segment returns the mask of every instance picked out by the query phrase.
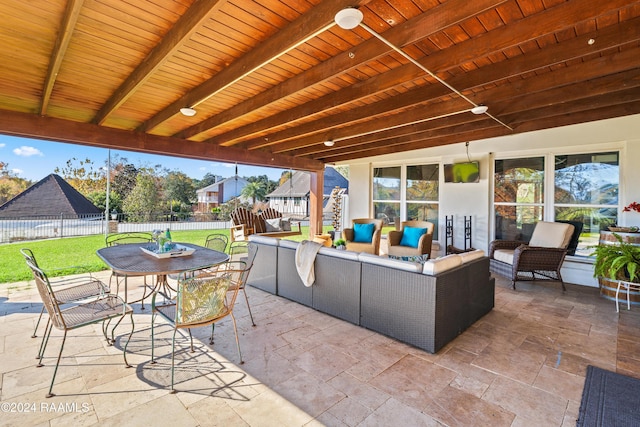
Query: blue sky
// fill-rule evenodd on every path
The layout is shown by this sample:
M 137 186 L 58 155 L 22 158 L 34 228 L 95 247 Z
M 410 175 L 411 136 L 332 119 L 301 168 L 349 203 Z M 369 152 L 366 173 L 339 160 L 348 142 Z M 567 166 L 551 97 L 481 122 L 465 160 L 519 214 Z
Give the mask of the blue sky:
M 53 172 L 56 167 L 64 168 L 68 160 L 75 157 L 79 160 L 91 159 L 96 167 L 105 166 L 108 155 L 107 149 L 39 140 L 0 135 L 0 161 L 7 163 L 9 167 L 17 176 L 34 181 L 38 181 Z M 191 178 L 200 179 L 207 173 L 219 175 L 226 178 L 234 175 L 235 165 L 213 161 L 205 161 L 146 154 L 119 150 L 111 150 L 112 160 L 118 156 L 137 166 L 154 166 L 159 164 L 168 169 L 181 171 Z M 283 169 L 238 165 L 238 176 L 254 176 L 266 174 L 271 180 L 279 180 Z

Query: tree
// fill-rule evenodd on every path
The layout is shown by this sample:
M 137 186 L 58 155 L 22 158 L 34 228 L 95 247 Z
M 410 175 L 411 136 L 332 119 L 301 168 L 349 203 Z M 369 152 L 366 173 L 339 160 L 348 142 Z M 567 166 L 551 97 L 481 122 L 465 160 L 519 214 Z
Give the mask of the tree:
M 196 201 L 196 191 L 193 180 L 183 173 L 174 171 L 166 175 L 163 186 L 165 199 L 170 202 L 178 201 L 181 204 L 190 205 Z
M 89 193 L 86 197 L 97 207 L 104 212 L 106 209 L 106 191 L 97 191 L 95 192 Z M 119 194 L 115 192 L 110 192 L 109 209 L 112 213 L 112 211 L 122 212 L 122 202 L 121 198 Z
M 0 161 L 0 205 L 5 203 L 28 188 L 32 183 L 32 182 L 16 176 L 9 168 L 8 163 Z
M 97 167 L 91 159 L 79 160 L 74 157 L 66 161 L 66 166 L 61 168 L 57 167 L 54 169 L 54 173 L 61 175 L 67 182 L 85 196 L 90 193 L 96 191 L 105 191 L 106 187 L 106 173 L 101 168 Z
M 255 181 L 254 182 L 250 182 L 242 189 L 241 194 L 243 197 L 252 199 L 253 205 L 258 201 L 263 201 L 267 193 L 263 183 Z
M 154 214 L 159 211 L 161 200 L 161 191 L 157 178 L 148 173 L 139 173 L 136 179 L 136 185 L 124 201 L 123 204 L 123 209 L 130 219 L 134 221 L 147 221 L 152 220 Z
M 247 181 L 251 183 L 255 182 L 259 183 L 263 186 L 264 190 L 264 195 L 268 194 L 274 191 L 277 187 L 279 185 L 278 182 L 270 180 L 267 175 L 262 175 L 254 177 L 244 177 Z M 261 197 L 263 198 L 259 198 L 260 200 L 264 200 L 264 196 Z
M 127 163 L 127 159 L 123 157 L 122 161 L 115 164 L 112 163 L 111 174 L 111 191 L 119 194 L 122 199 L 126 199 L 135 186 L 136 184 L 136 178 L 140 171 L 133 164 Z

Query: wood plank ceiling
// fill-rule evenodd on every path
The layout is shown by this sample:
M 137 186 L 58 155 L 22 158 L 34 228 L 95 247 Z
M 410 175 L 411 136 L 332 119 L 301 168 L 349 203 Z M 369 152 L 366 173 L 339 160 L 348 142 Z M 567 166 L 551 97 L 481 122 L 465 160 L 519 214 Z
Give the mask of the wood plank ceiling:
M 396 152 L 640 113 L 640 2 L 625 0 L 286 0 L 2 0 L 0 10 L 0 133 L 146 152 L 298 169 L 321 170 L 324 164 Z M 335 13 L 348 6 L 357 7 L 364 15 L 363 25 L 347 31 L 334 23 Z M 487 105 L 489 114 L 473 115 L 469 110 L 476 105 Z M 193 107 L 197 114 L 189 118 L 179 113 L 180 107 Z M 336 142 L 331 148 L 322 143 L 327 139 Z

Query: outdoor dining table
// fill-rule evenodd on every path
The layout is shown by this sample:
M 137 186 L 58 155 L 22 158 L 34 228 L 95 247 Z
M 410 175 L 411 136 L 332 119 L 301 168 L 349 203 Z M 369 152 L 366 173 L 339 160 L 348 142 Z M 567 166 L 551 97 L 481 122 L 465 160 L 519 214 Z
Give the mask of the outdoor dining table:
M 133 243 L 107 247 L 97 250 L 97 254 L 115 274 L 128 277 L 154 275 L 157 279 L 150 294 L 161 287 L 168 288 L 167 276 L 187 271 L 208 268 L 226 262 L 229 258 L 228 254 L 189 243 L 179 243 L 180 246 L 195 250 L 192 254 L 184 256 L 171 256 L 164 258 L 157 257 L 142 250 L 142 247 L 148 248 L 152 243 Z M 127 302 L 127 290 L 125 286 L 125 302 Z M 146 297 L 144 292 L 142 299 Z

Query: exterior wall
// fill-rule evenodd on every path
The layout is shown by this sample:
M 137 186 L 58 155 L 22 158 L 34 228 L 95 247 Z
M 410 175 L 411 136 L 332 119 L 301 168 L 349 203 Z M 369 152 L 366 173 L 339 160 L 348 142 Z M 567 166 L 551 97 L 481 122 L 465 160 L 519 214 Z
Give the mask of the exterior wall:
M 553 152 L 573 153 L 620 149 L 620 205 L 624 206 L 633 201 L 640 201 L 640 166 L 640 115 L 629 116 L 496 138 L 473 141 L 469 144 L 469 154 L 472 160 L 479 160 L 481 167 L 480 183 L 474 184 L 443 183 L 442 172 L 440 182 L 440 247 L 444 249 L 445 215 L 454 215 L 454 243 L 460 247 L 464 241 L 463 232 L 463 217 L 470 214 L 473 218 L 472 246 L 487 251 L 492 235 L 492 177 L 494 159 L 527 155 L 543 155 Z M 380 166 L 439 162 L 441 164 L 467 160 L 465 143 L 450 145 L 362 159 L 348 164 L 350 169 L 350 187 L 359 191 L 352 191 L 346 218 L 370 217 L 372 213 L 371 200 L 371 168 Z M 592 278 L 592 266 L 588 259 L 577 259 L 564 262 L 563 275 L 566 282 L 597 286 L 597 282 Z M 631 212 L 619 214 L 619 225 L 640 225 L 640 213 Z

